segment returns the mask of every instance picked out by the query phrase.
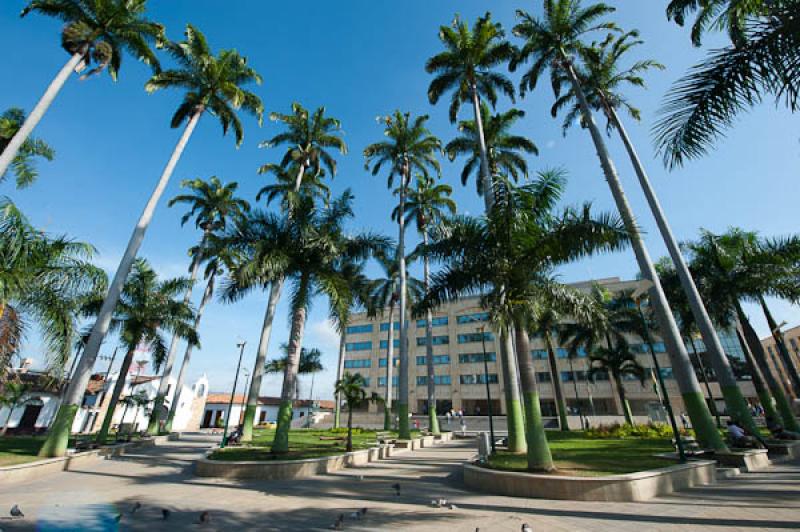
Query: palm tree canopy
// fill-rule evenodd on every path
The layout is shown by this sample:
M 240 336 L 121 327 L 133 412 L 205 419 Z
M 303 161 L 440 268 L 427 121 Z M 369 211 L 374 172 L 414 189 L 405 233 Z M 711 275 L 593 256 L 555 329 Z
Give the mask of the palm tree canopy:
M 112 319 L 110 331 L 119 332 L 120 342 L 128 352 L 143 346 L 152 352 L 155 370 L 158 371 L 166 356 L 168 343 L 163 333 L 168 332 L 188 341 L 192 345 L 199 346 L 199 341 L 193 326 L 194 314 L 192 306 L 182 301 L 182 296 L 191 285 L 189 279 L 179 278 L 159 280 L 158 276 L 145 259 L 137 259 L 127 279 Z M 99 298 L 93 311 L 99 309 L 103 299 Z
M 585 46 L 581 39 L 587 35 L 600 30 L 619 31 L 613 22 L 603 22 L 602 18 L 616 10 L 603 3 L 595 3 L 583 8 L 581 0 L 544 0 L 544 13 L 541 19 L 521 10 L 516 11 L 518 22 L 513 29 L 513 34 L 523 40 L 523 45 L 518 50 L 509 66 L 513 72 L 522 64 L 530 61 L 531 65 L 521 78 L 520 89 L 521 94 L 534 90 L 543 72 L 549 68 L 551 73 L 551 83 L 556 95 L 560 94 L 561 77 L 558 72 L 561 68 L 551 68 L 572 60 L 580 55 Z
M 399 263 L 395 249 L 386 253 L 375 257 L 384 275 L 372 279 L 367 287 L 368 295 L 367 314 L 372 317 L 384 314 L 386 308 L 392 305 L 396 305 L 399 300 L 400 281 L 399 276 Z M 423 299 L 425 292 L 423 282 L 409 273 L 406 278 L 408 300 L 411 306 Z
M 646 375 L 645 369 L 638 361 L 635 354 L 631 351 L 629 343 L 623 338 L 621 338 L 610 347 L 597 347 L 589 356 L 590 362 L 589 377 L 594 379 L 596 375 L 610 373 L 616 379 L 621 379 L 627 376 L 632 376 L 638 379 L 643 385 Z
M 320 361 L 322 354 L 318 348 L 312 348 L 308 349 L 304 347 L 301 348 L 298 374 L 305 375 L 319 372 L 325 370 Z M 281 345 L 281 351 L 285 354 L 280 358 L 268 361 L 266 362 L 264 371 L 267 373 L 284 373 L 288 359 L 288 344 L 285 343 Z
M 11 164 L 11 168 L 15 174 L 17 188 L 24 188 L 31 184 L 38 176 L 34 161 L 34 157 L 41 157 L 49 161 L 53 160 L 55 152 L 45 141 L 29 136 L 23 143 Z M 25 112 L 19 108 L 9 108 L 0 117 L 0 154 L 4 151 L 11 140 L 17 133 L 26 119 Z M 7 177 L 7 173 L 0 177 L 0 184 Z
M 782 103 L 794 112 L 798 107 L 800 59 L 800 3 L 786 2 L 771 8 L 768 15 L 748 22 L 743 30 L 743 43 L 712 51 L 705 60 L 695 66 L 672 86 L 659 112 L 660 118 L 653 127 L 653 134 L 658 152 L 663 156 L 665 166 L 671 169 L 683 165 L 686 160 L 699 158 L 707 153 L 717 141 L 724 137 L 724 131 L 732 127 L 738 115 L 762 101 L 766 95 L 774 96 L 777 105 Z
M 388 166 L 390 171 L 388 178 L 388 187 L 392 189 L 395 176 L 400 176 L 402 186 L 408 185 L 401 180 L 409 178 L 412 173 L 417 173 L 427 178 L 433 170 L 436 175 L 440 175 L 440 165 L 436 157 L 437 153 L 441 152 L 441 142 L 429 130 L 426 125 L 429 118 L 426 114 L 413 119 L 409 113 L 401 113 L 398 109 L 393 115 L 380 118 L 387 125 L 384 134 L 388 140 L 367 146 L 364 151 L 365 163 L 365 168 L 371 171 L 373 176 L 378 175 L 384 166 Z
M 213 176 L 207 181 L 198 178 L 193 180 L 183 180 L 180 187 L 189 189 L 190 193 L 176 196 L 169 201 L 168 206 L 171 207 L 177 204 L 186 204 L 190 209 L 181 217 L 181 226 L 194 218 L 196 227 L 205 231 L 224 231 L 230 218 L 240 216 L 249 211 L 250 207 L 249 203 L 235 195 L 239 184 L 235 182 L 223 184 L 217 176 Z
M 58 19 L 66 23 L 62 32 L 62 47 L 70 54 L 81 53 L 85 67 L 93 61 L 98 65 L 86 74 L 82 78 L 98 73 L 107 68 L 110 75 L 116 81 L 121 66 L 123 50 L 127 52 L 153 68 L 156 72 L 160 69 L 159 62 L 150 45 L 154 42 L 159 44 L 165 40 L 164 27 L 145 18 L 146 0 L 30 0 L 21 13 L 22 17 L 34 12 Z
M 434 178 L 429 176 L 417 176 L 416 187 L 409 190 L 404 209 L 406 223 L 414 222 L 419 232 L 423 233 L 429 227 L 438 223 L 448 214 L 453 216 L 456 212 L 456 203 L 451 199 L 452 189 L 449 185 L 435 182 Z M 397 220 L 400 214 L 398 205 L 393 211 L 392 219 Z
M 741 44 L 746 40 L 745 32 L 748 21 L 755 17 L 766 15 L 772 5 L 776 4 L 775 0 L 671 0 L 666 9 L 667 19 L 675 21 L 679 26 L 684 26 L 688 17 L 693 13 L 697 13 L 696 17 L 691 29 L 691 41 L 696 46 L 701 46 L 702 37 L 709 31 L 724 31 L 728 33 L 731 41 L 735 44 Z
M 631 104 L 627 97 L 621 91 L 624 85 L 645 88 L 644 73 L 652 69 L 664 70 L 665 66 L 655 60 L 641 60 L 624 69 L 621 64 L 622 58 L 633 48 L 642 44 L 638 31 L 631 31 L 619 36 L 610 33 L 602 42 L 581 48 L 582 66 L 575 69 L 590 107 L 603 113 L 608 119 L 608 129 L 612 128 L 611 111 L 626 110 L 629 116 L 637 121 L 641 119 L 640 110 Z M 562 109 L 567 111 L 563 123 L 563 131 L 565 135 L 568 129 L 578 120 L 582 120 L 582 115 L 574 88 L 567 81 L 567 76 L 560 71 L 561 85 L 567 87 L 567 92 L 558 96 L 550 111 L 554 119 Z
M 319 174 L 324 167 L 333 177 L 336 173 L 336 161 L 328 150 L 336 149 L 343 155 L 347 153 L 347 147 L 342 137 L 341 122 L 336 119 L 325 115 L 326 107 L 319 107 L 312 114 L 299 103 L 292 103 L 292 114 L 285 114 L 274 112 L 270 114 L 270 120 L 283 123 L 287 127 L 285 131 L 260 144 L 260 147 L 272 147 L 286 145 L 287 149 L 279 165 L 285 169 L 295 165 L 303 165 L 306 170 L 310 169 L 315 174 Z M 270 169 L 270 165 L 264 165 L 259 169 L 259 173 L 264 173 Z
M 69 358 L 73 342 L 78 334 L 79 313 L 86 302 L 106 291 L 107 279 L 104 271 L 90 262 L 96 250 L 88 244 L 73 241 L 61 236 L 54 237 L 35 229 L 10 200 L 1 200 L 0 205 L 0 351 L 4 358 L 17 351 L 31 320 L 37 324 L 49 353 L 54 361 L 64 361 Z M 7 360 L 0 359 L 4 368 Z
M 628 234 L 622 221 L 608 213 L 592 213 L 591 204 L 555 210 L 564 188 L 565 178 L 561 170 L 539 173 L 537 180 L 520 187 L 508 186 L 508 193 L 489 215 L 478 218 L 459 216 L 446 221 L 434 233 L 434 240 L 425 250 L 434 259 L 444 263 L 443 268 L 432 276 L 431 286 L 424 305 L 434 307 L 469 294 L 482 294 L 482 304 L 492 310 L 495 321 L 507 320 L 541 296 L 543 287 L 554 289 L 549 277 L 554 267 L 597 253 L 622 249 L 628 245 Z
M 519 178 L 528 176 L 528 166 L 525 154 L 538 155 L 538 149 L 533 141 L 523 136 L 511 134 L 510 130 L 518 120 L 525 116 L 524 111 L 514 109 L 496 114 L 492 114 L 488 105 L 481 104 L 481 117 L 488 160 L 488 166 L 492 175 L 501 175 L 511 178 L 516 182 Z M 465 185 L 474 174 L 478 195 L 483 196 L 483 184 L 480 178 L 480 149 L 478 128 L 475 120 L 460 121 L 458 129 L 462 134 L 445 145 L 445 151 L 451 161 L 460 156 L 467 156 L 461 175 L 462 185 Z
M 145 89 L 151 93 L 157 90 L 171 88 L 181 88 L 186 91 L 182 102 L 172 117 L 171 127 L 176 128 L 198 111 L 207 110 L 220 121 L 225 135 L 233 127 L 237 147 L 241 145 L 244 135 L 243 128 L 237 113 L 240 109 L 256 117 L 261 126 L 264 111 L 262 102 L 257 95 L 243 88 L 248 83 L 261 84 L 262 78 L 236 50 L 221 50 L 215 57 L 204 35 L 191 25 L 187 25 L 185 33 L 186 40 L 181 42 L 166 41 L 162 46 L 177 63 L 177 68 L 163 71 L 154 75 L 145 85 Z
M 300 185 L 300 189 L 296 190 L 299 165 L 295 164 L 287 168 L 281 166 L 277 164 L 265 164 L 259 170 L 259 174 L 270 173 L 274 175 L 275 182 L 266 185 L 257 192 L 256 201 L 260 201 L 262 197 L 266 197 L 266 202 L 269 206 L 275 200 L 280 200 L 282 212 L 288 213 L 297 208 L 303 196 L 308 195 L 327 204 L 330 200 L 330 189 L 324 179 L 327 173 L 322 169 L 317 172 L 304 172 Z
M 505 33 L 500 24 L 491 21 L 491 14 L 487 12 L 484 16 L 478 18 L 472 27 L 465 21 L 456 16 L 451 25 L 440 27 L 439 38 L 445 49 L 427 61 L 425 68 L 428 73 L 436 75 L 428 88 L 428 97 L 431 104 L 436 104 L 445 93 L 453 91 L 449 111 L 450 122 L 455 123 L 461 104 L 473 100 L 473 87 L 482 99 L 489 101 L 492 107 L 496 106 L 499 91 L 514 101 L 515 93 L 512 82 L 503 74 L 495 70 L 512 59 L 514 47 L 505 40 Z
M 362 404 L 367 400 L 366 388 L 366 381 L 359 373 L 353 374 L 346 372 L 340 380 L 335 383 L 335 388 L 334 393 L 343 396 L 349 407 L 356 407 Z

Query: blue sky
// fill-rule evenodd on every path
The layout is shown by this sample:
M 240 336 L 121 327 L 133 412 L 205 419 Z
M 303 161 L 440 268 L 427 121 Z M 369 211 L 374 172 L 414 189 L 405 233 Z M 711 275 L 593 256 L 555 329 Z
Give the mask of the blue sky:
M 256 89 L 268 111 L 287 111 L 294 100 L 311 109 L 321 105 L 342 121 L 350 153 L 339 158 L 339 172 L 332 184 L 335 193 L 351 186 L 356 196 L 354 229 L 373 229 L 397 236 L 388 216 L 393 204 L 382 177 L 374 178 L 364 170 L 363 148 L 383 136 L 375 117 L 397 110 L 431 114 L 430 128 L 446 142 L 456 134 L 444 106 L 430 107 L 426 94 L 430 78 L 424 71 L 425 60 L 439 50 L 438 27 L 451 21 L 455 12 L 472 21 L 490 5 L 494 17 L 510 30 L 518 7 L 540 12 L 540 2 L 457 0 L 387 2 L 371 0 L 308 3 L 198 0 L 150 1 L 150 17 L 165 24 L 172 39 L 180 39 L 187 21 L 204 31 L 213 49 L 237 48 L 263 76 L 264 84 Z M 117 84 L 106 75 L 83 82 L 71 78 L 36 132 L 58 151 L 55 162 L 40 164 L 41 176 L 31 188 L 17 192 L 7 180 L 0 193 L 11 197 L 39 227 L 95 244 L 100 265 L 113 272 L 136 220 L 179 135 L 168 123 L 182 95 L 178 91 L 148 95 L 142 90 L 149 71 L 127 56 Z M 670 174 L 655 156 L 648 132 L 666 89 L 705 53 L 690 46 L 688 31 L 665 21 L 662 2 L 612 1 L 619 10 L 613 18 L 626 29 L 638 28 L 646 42 L 635 55 L 659 59 L 668 69 L 649 76 L 649 88 L 628 94 L 643 111 L 642 124 L 627 123 L 679 239 L 694 238 L 701 227 L 720 232 L 734 224 L 772 237 L 796 231 L 799 140 L 789 112 L 768 102 L 740 118 L 713 155 Z M 141 252 L 165 276 L 185 275 L 189 263 L 186 251 L 200 236 L 192 226 L 180 227 L 181 210 L 166 208 L 166 200 L 178 193 L 181 179 L 218 175 L 224 181 L 239 181 L 241 194 L 250 201 L 266 180 L 254 171 L 262 164 L 279 160 L 280 151 L 259 149 L 257 144 L 279 130 L 268 120 L 260 130 L 254 120 L 245 117 L 245 142 L 238 151 L 211 116 L 203 117 L 161 202 Z M 570 176 L 565 203 L 592 201 L 598 209 L 614 209 L 588 135 L 577 128 L 562 138 L 560 123 L 549 116 L 552 92 L 546 83 L 515 105 L 528 113 L 516 131 L 535 140 L 542 154 L 529 162 L 534 169 L 564 167 Z M 6 54 L 0 93 L 0 108 L 19 106 L 30 109 L 67 57 L 59 45 L 60 22 L 34 15 L 22 20 L 17 16 L 26 1 L 6 0 L 0 8 L 0 37 L 7 47 L 16 42 L 25 53 Z M 248 340 L 244 365 L 252 365 L 266 298 L 260 292 L 231 307 L 216 303 L 207 310 L 200 332 L 203 346 L 193 359 L 190 377 L 208 373 L 213 391 L 231 389 L 237 339 Z M 327 371 L 318 377 L 314 396 L 327 397 L 331 394 L 338 338 L 326 320 L 327 303 L 316 301 L 307 326 L 306 345 L 322 348 Z M 615 138 L 609 144 L 654 258 L 666 254 L 619 141 Z M 631 278 L 638 272 L 631 251 L 586 260 L 561 270 L 565 281 L 612 276 Z M 483 208 L 472 186 L 460 187 L 460 164 L 444 161 L 443 180 L 453 185 L 461 212 L 479 213 Z M 286 302 L 281 302 L 269 356 L 288 336 Z M 798 309 L 777 301 L 773 305 L 779 321 L 800 322 Z M 34 332 L 24 352 L 40 363 L 44 357 Z M 279 395 L 279 377 L 265 378 L 262 394 Z M 767 334 L 766 324 L 755 307 L 748 307 L 760 334 Z M 498 109 L 507 110 L 513 104 L 502 99 Z M 721 45 L 723 40 L 710 38 L 708 46 Z

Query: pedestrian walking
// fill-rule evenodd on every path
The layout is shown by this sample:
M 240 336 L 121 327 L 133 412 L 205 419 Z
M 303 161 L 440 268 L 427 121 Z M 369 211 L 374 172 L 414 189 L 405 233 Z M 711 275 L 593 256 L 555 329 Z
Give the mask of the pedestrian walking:
M 447 411 L 446 414 L 446 422 L 448 427 L 450 426 L 451 422 L 451 415 L 450 411 Z

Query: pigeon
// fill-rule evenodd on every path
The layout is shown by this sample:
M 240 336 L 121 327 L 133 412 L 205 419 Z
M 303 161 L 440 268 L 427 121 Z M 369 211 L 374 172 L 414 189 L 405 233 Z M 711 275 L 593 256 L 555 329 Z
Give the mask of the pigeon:
M 11 509 L 10 511 L 10 515 L 15 518 L 24 518 L 24 514 L 21 510 L 17 504 L 14 504 Z
M 401 491 L 401 487 L 399 483 L 396 483 L 391 486 L 395 491 L 397 496 L 400 496 Z
M 449 506 L 450 509 L 452 510 L 456 510 L 458 507 L 454 504 L 451 503 Z
M 356 511 L 358 512 L 354 512 L 350 513 L 348 517 L 351 519 L 358 520 L 360 520 L 362 516 L 360 512 Z
M 366 515 L 368 511 L 368 508 L 364 507 L 359 510 L 359 512 L 362 516 L 362 517 Z
M 136 502 L 130 512 L 132 514 L 133 514 L 142 507 L 142 504 L 140 502 Z
M 523 524 L 521 528 L 521 532 L 533 532 L 533 529 L 526 523 L 524 524 Z
M 170 519 L 169 518 L 171 513 L 170 510 L 166 509 L 162 509 L 161 511 L 163 519 L 164 520 Z
M 201 524 L 205 524 L 211 521 L 211 517 L 208 511 L 203 511 L 200 515 L 199 519 L 199 523 Z
M 337 518 L 333 525 L 331 525 L 330 529 L 335 530 L 341 530 L 343 526 L 344 516 L 344 514 L 340 514 Z

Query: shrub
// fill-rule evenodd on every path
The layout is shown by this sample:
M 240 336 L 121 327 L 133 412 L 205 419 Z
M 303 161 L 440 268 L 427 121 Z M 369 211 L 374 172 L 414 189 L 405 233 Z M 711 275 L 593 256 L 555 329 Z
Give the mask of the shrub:
M 673 437 L 671 426 L 663 423 L 651 422 L 645 425 L 630 425 L 617 423 L 592 427 L 586 430 L 586 436 L 590 438 L 601 439 L 622 439 L 626 438 L 649 439 L 668 439 Z
M 341 427 L 337 428 L 333 428 L 329 429 L 329 432 L 333 434 L 347 434 L 348 431 L 347 427 Z M 356 427 L 352 428 L 352 433 L 355 435 L 360 434 L 364 432 L 364 429 Z

